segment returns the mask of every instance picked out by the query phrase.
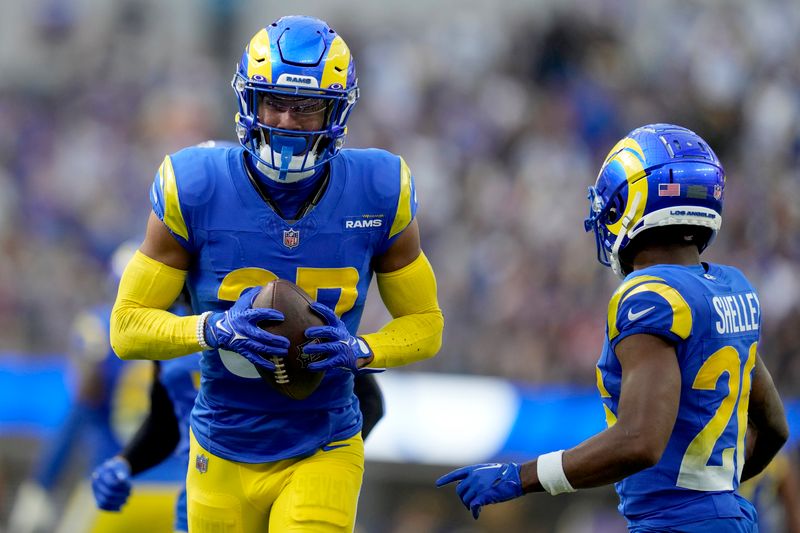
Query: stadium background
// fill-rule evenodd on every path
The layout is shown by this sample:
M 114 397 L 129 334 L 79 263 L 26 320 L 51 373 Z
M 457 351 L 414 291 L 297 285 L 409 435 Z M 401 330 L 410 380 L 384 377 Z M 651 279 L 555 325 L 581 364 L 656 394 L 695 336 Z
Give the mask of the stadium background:
M 147 189 L 163 154 L 211 138 L 233 140 L 234 95 L 228 84 L 243 45 L 258 28 L 285 13 L 313 14 L 325 19 L 345 37 L 356 58 L 362 97 L 349 126 L 348 147 L 377 146 L 404 155 L 417 180 L 424 247 L 437 272 L 440 299 L 446 318 L 444 349 L 436 359 L 387 375 L 387 418 L 379 425 L 361 499 L 360 531 L 616 531 L 620 527 L 611 490 L 600 489 L 572 498 L 532 497 L 485 512 L 475 525 L 450 491 L 432 489 L 434 477 L 471 456 L 454 452 L 478 439 L 496 439 L 475 454 L 519 458 L 565 438 L 571 444 L 602 426 L 601 408 L 576 430 L 571 413 L 593 393 L 594 367 L 602 339 L 606 302 L 617 280 L 596 262 L 593 237 L 583 233 L 587 189 L 610 145 L 631 128 L 647 122 L 670 121 L 692 128 L 711 142 L 726 167 L 728 178 L 723 230 L 706 259 L 740 265 L 758 287 L 765 316 L 762 353 L 791 409 L 794 433 L 798 430 L 795 399 L 800 393 L 800 151 L 800 3 L 791 0 L 747 1 L 499 0 L 492 2 L 388 0 L 270 2 L 222 0 L 31 0 L 0 5 L 0 436 L 0 524 L 39 447 L 64 415 L 71 393 L 70 367 L 62 352 L 72 317 L 81 309 L 108 298 L 105 263 L 118 243 L 141 233 L 148 210 Z M 425 423 L 426 412 L 459 412 L 459 427 Z M 387 316 L 374 304 L 362 323 L 365 331 L 378 326 Z M 452 375 L 497 377 L 499 381 L 446 381 Z M 407 448 L 392 450 L 389 435 L 409 440 Z M 489 424 L 493 416 L 515 419 L 506 428 Z M 484 386 L 505 390 L 483 396 L 470 392 Z M 520 430 L 504 442 L 491 432 L 511 431 Z M 409 386 L 419 376 L 429 386 Z M 529 448 L 510 446 L 519 437 Z M 514 409 L 529 406 L 525 419 Z M 431 440 L 445 447 L 432 453 Z

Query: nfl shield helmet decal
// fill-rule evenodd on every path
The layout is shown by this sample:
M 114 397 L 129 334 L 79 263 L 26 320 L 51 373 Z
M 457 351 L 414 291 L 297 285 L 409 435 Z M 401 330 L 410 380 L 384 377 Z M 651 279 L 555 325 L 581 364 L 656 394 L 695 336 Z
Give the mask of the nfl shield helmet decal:
M 207 472 L 208 468 L 208 457 L 201 453 L 196 455 L 195 466 L 198 471 L 202 474 Z
M 291 249 L 299 245 L 299 231 L 293 229 L 283 230 L 283 245 Z

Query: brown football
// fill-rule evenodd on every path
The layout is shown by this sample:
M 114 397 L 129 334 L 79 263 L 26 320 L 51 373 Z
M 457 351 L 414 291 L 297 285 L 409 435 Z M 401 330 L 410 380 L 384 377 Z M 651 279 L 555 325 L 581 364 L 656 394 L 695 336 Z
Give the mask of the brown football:
M 281 358 L 275 356 L 267 358 L 277 366 L 274 372 L 256 365 L 259 373 L 264 380 L 281 393 L 293 399 L 300 400 L 307 398 L 318 388 L 324 376 L 324 372 L 315 372 L 307 369 L 307 365 L 322 358 L 303 353 L 302 347 L 310 342 L 303 334 L 308 327 L 325 325 L 324 320 L 309 307 L 314 300 L 296 284 L 284 279 L 276 279 L 264 286 L 253 303 L 253 308 L 273 308 L 283 313 L 286 319 L 281 323 L 266 322 L 259 325 L 267 331 L 288 338 L 290 342 L 288 356 Z

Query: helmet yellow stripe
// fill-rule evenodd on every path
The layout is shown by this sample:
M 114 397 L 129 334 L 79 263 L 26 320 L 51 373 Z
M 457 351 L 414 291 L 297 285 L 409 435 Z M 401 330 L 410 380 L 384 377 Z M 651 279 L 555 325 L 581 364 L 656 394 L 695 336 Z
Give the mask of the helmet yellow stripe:
M 350 51 L 345 42 L 340 36 L 336 36 L 331 43 L 321 80 L 321 88 L 328 88 L 332 85 L 337 84 L 342 88 L 347 89 L 347 74 L 352 60 Z
M 391 227 L 389 236 L 390 238 L 399 233 L 408 226 L 411 221 L 412 214 L 411 205 L 411 176 L 410 169 L 402 158 L 400 158 L 401 167 L 400 172 L 400 194 L 397 209 L 393 223 Z
M 266 29 L 263 29 L 254 35 L 247 47 L 247 55 L 248 59 L 247 70 L 247 75 L 249 79 L 256 75 L 262 75 L 267 83 L 272 83 L 272 66 L 269 37 Z
M 177 186 L 176 179 L 170 157 L 166 156 L 159 170 L 160 180 L 164 202 L 164 216 L 163 221 L 174 233 L 188 240 L 189 236 L 187 227 L 181 211 Z
M 644 161 L 644 153 L 638 142 L 631 138 L 627 137 L 617 143 L 608 156 L 605 165 L 616 164 L 621 166 L 628 182 L 627 202 L 622 212 L 623 216 L 628 212 L 631 203 L 637 192 L 641 193 L 641 198 L 632 219 L 633 223 L 629 224 L 628 229 L 632 228 L 643 215 L 647 203 L 648 191 L 648 183 L 646 179 L 640 179 L 645 176 Z M 614 235 L 618 235 L 624 218 L 621 216 L 614 224 L 610 224 L 608 228 Z
M 644 153 L 641 147 L 637 141 L 630 137 L 626 137 L 621 140 L 612 148 L 607 156 L 604 164 L 607 164 L 617 153 L 627 149 L 633 150 L 643 164 L 645 159 Z

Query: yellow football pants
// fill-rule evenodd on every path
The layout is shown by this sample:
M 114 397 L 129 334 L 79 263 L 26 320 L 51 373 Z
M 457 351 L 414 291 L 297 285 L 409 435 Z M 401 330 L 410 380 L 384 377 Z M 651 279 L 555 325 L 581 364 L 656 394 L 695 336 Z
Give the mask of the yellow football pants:
M 364 462 L 363 442 L 360 433 L 347 440 L 331 443 L 328 451 L 319 451 L 310 457 L 259 464 L 240 463 L 220 458 L 203 449 L 192 435 L 187 483 L 189 533 L 330 533 L 352 532 L 354 527 L 358 498 L 362 481 Z

